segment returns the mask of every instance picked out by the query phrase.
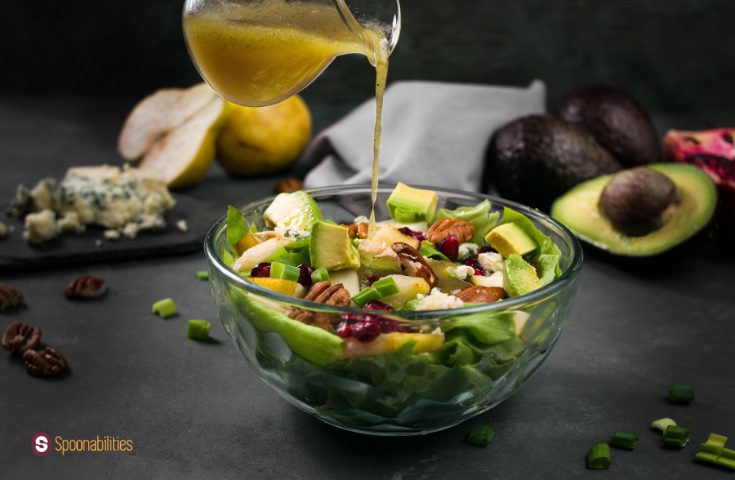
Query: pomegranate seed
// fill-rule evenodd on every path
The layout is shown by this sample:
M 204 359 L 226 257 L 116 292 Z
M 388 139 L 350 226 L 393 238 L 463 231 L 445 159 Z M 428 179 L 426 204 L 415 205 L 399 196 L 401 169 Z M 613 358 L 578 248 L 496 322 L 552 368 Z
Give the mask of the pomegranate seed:
M 456 236 L 450 235 L 441 243 L 440 250 L 448 257 L 454 261 L 457 259 L 459 247 L 459 242 Z
M 271 272 L 271 263 L 265 262 L 257 265 L 252 269 L 251 273 L 251 277 L 269 277 Z
M 413 230 L 407 227 L 403 227 L 398 229 L 399 231 L 405 235 L 407 235 L 411 236 L 420 242 L 425 240 L 426 238 L 423 232 Z
M 368 286 L 372 286 L 372 284 L 381 278 L 379 275 L 371 275 L 367 277 L 367 280 Z
M 390 311 L 394 309 L 391 306 L 379 301 L 375 300 L 369 302 L 362 308 L 365 310 L 369 310 Z
M 474 274 L 477 275 L 485 275 L 485 271 L 484 270 L 477 259 L 477 257 L 472 257 L 465 259 L 464 264 L 465 265 L 472 267 L 474 270 Z
M 300 270 L 300 275 L 298 281 L 298 283 L 306 287 L 312 286 L 312 282 L 311 275 L 314 270 L 310 265 L 306 264 L 301 264 L 297 266 Z
M 343 338 L 347 338 L 351 336 L 352 336 L 352 329 L 350 324 L 346 321 L 341 321 L 337 327 L 336 332 L 339 337 Z
M 361 342 L 368 342 L 374 340 L 382 331 L 382 322 L 379 316 L 368 316 L 366 320 L 351 325 L 352 336 Z

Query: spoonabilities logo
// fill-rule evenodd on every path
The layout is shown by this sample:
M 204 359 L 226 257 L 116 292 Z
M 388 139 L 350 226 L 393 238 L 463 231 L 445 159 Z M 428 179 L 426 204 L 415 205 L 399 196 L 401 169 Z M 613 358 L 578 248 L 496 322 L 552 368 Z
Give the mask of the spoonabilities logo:
M 34 452 L 38 456 L 45 456 L 49 453 L 50 449 L 50 443 L 49 436 L 45 433 L 41 432 L 36 434 L 33 438 L 31 445 Z

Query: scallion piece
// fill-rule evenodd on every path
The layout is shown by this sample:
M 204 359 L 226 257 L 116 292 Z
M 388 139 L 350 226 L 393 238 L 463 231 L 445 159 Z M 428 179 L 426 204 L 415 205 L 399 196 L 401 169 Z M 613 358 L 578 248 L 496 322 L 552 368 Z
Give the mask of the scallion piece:
M 163 318 L 167 318 L 173 316 L 177 314 L 177 310 L 176 306 L 174 302 L 171 298 L 166 298 L 156 302 L 152 306 L 152 313 L 156 314 Z
M 692 402 L 695 397 L 693 387 L 689 385 L 677 384 L 673 384 L 669 386 L 668 394 L 669 402 L 676 404 L 688 404 Z
M 271 264 L 270 277 L 293 281 L 298 281 L 300 274 L 300 269 L 297 267 L 278 262 L 272 262 Z
M 373 287 L 367 287 L 351 298 L 357 305 L 361 307 L 365 305 L 369 302 L 374 300 L 378 300 L 381 296 L 379 292 Z
M 608 469 L 611 463 L 611 455 L 609 445 L 605 443 L 598 443 L 590 449 L 587 455 L 587 466 L 591 469 Z
M 677 426 L 676 422 L 670 418 L 662 418 L 652 422 L 651 427 L 660 430 L 663 434 L 669 426 Z
M 199 280 L 206 281 L 209 279 L 209 275 L 207 271 L 197 271 L 196 274 L 196 278 Z
M 735 470 L 735 459 L 727 458 L 723 456 L 717 457 L 716 464 L 719 466 L 730 469 L 731 470 Z
M 382 298 L 383 297 L 393 295 L 399 292 L 399 289 L 394 278 L 390 277 L 385 277 L 381 279 L 376 281 L 371 286 L 376 289 Z
M 309 247 L 310 242 L 310 238 L 302 238 L 304 239 L 297 240 L 288 244 L 283 247 L 289 251 L 296 251 L 304 249 Z
M 466 443 L 476 446 L 481 447 L 486 447 L 494 437 L 495 433 L 491 426 L 486 423 L 476 425 L 467 435 L 466 438 Z
M 619 432 L 614 432 L 610 445 L 620 448 L 631 450 L 635 449 L 637 445 L 639 438 L 637 435 L 629 433 Z
M 321 281 L 326 281 L 330 279 L 329 274 L 327 270 L 323 267 L 319 267 L 313 271 L 311 275 L 311 279 L 313 283 L 317 283 Z
M 663 435 L 663 443 L 665 446 L 669 446 L 678 448 L 682 448 L 686 446 L 690 439 L 690 433 L 688 429 L 682 427 L 676 426 L 669 426 L 666 430 Z
M 723 447 L 719 456 L 735 460 L 735 450 Z
M 726 445 L 728 438 L 727 436 L 722 435 L 714 433 L 710 433 L 706 442 L 708 444 L 716 445 L 720 447 L 724 447 Z
M 187 337 L 194 340 L 207 340 L 210 335 L 210 323 L 205 320 L 193 319 L 188 321 L 187 328 Z

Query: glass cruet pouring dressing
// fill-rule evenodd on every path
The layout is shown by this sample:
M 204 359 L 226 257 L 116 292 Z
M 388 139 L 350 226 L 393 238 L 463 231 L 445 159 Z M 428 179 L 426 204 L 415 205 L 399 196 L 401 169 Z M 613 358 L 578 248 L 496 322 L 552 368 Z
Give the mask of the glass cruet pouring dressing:
M 400 32 L 400 4 L 397 0 L 186 0 L 183 14 L 183 30 L 190 55 L 200 74 L 217 93 L 236 104 L 258 107 L 276 103 L 302 90 L 318 77 L 338 55 L 359 54 L 365 55 L 376 70 L 376 120 L 374 134 L 372 182 L 372 201 L 374 210 L 378 182 L 383 92 L 386 84 L 389 56 L 397 43 Z M 371 212 L 370 235 L 374 230 L 374 211 Z

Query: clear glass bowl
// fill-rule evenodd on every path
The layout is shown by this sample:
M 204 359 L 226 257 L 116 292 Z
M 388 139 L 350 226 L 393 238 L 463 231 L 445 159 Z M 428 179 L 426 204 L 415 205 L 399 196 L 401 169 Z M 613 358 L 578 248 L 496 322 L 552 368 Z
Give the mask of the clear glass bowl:
M 439 207 L 453 208 L 475 204 L 487 198 L 498 212 L 507 206 L 524 214 L 560 247 L 562 275 L 552 283 L 529 294 L 492 303 L 451 310 L 419 311 L 391 311 L 381 316 L 410 332 L 444 332 L 444 343 L 437 352 L 414 354 L 410 344 L 394 353 L 345 358 L 343 340 L 330 332 L 299 323 L 288 316 L 294 309 L 335 316 L 364 313 L 356 309 L 326 306 L 277 293 L 243 279 L 223 263 L 222 256 L 226 242 L 225 218 L 219 219 L 209 231 L 205 241 L 212 292 L 218 306 L 220 320 L 242 354 L 262 379 L 293 405 L 327 423 L 351 431 L 379 435 L 402 435 L 423 434 L 451 427 L 498 405 L 523 385 L 547 357 L 555 344 L 570 313 L 582 259 L 581 246 L 566 228 L 540 212 L 511 202 L 479 194 L 424 186 L 439 194 Z M 371 192 L 367 186 L 345 186 L 311 190 L 325 217 L 343 223 L 351 223 L 356 216 L 369 214 Z M 262 214 L 273 198 L 268 198 L 242 207 L 245 220 L 264 229 Z M 376 219 L 387 219 L 386 200 L 393 188 L 381 187 L 376 206 Z

